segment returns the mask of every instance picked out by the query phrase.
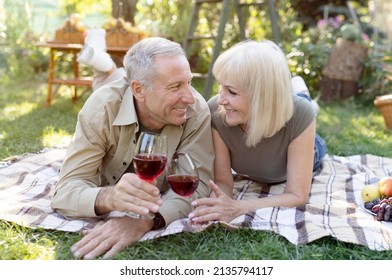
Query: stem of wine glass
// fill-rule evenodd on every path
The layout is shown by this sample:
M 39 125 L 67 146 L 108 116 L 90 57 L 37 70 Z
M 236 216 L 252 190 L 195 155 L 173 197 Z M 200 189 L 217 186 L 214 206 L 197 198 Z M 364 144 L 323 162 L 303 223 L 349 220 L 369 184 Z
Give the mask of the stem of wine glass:
M 191 209 L 192 212 L 193 210 L 194 212 L 195 208 L 192 204 L 192 202 L 193 202 L 195 198 L 194 194 L 190 195 L 192 196 L 187 197 L 187 199 L 190 205 Z
M 188 229 L 192 232 L 197 232 L 203 229 L 203 226 L 201 224 L 193 222 L 194 221 L 188 220 Z M 192 201 L 193 202 L 195 198 L 195 194 L 194 192 L 191 196 L 187 197 L 188 202 L 189 201 L 191 209 L 191 211 L 194 211 L 196 207 L 192 205 Z

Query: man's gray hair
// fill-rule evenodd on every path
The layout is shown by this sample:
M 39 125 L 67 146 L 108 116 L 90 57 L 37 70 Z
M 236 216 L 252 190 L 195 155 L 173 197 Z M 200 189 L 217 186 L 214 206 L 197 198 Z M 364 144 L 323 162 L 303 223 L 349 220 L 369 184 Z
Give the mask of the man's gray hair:
M 134 45 L 129 49 L 124 57 L 123 62 L 127 77 L 129 81 L 136 80 L 145 86 L 151 88 L 153 79 L 158 75 L 155 65 L 154 59 L 159 56 L 168 57 L 185 56 L 185 53 L 180 44 L 161 37 L 152 37 L 150 38 L 145 38 Z

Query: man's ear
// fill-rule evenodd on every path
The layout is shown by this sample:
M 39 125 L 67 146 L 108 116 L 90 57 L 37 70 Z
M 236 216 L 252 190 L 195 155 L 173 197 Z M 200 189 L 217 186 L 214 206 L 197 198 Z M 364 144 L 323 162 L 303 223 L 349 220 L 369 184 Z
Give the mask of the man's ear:
M 139 101 L 143 101 L 144 100 L 144 96 L 142 88 L 142 86 L 138 81 L 134 80 L 132 80 L 131 83 L 130 87 L 131 87 L 134 97 Z

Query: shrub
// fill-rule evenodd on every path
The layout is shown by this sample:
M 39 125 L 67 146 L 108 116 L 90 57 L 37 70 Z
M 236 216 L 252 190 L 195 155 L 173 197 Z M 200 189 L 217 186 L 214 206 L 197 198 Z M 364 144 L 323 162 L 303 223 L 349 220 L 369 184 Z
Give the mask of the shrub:
M 0 49 L 0 81 L 5 82 L 23 77 L 24 78 L 32 75 L 35 73 L 46 70 L 48 65 L 48 56 L 41 50 L 37 49 L 34 45 L 34 43 L 39 41 L 39 37 L 33 33 L 30 26 L 31 12 L 29 5 L 25 1 L 17 0 L 3 0 L 4 9 L 0 11 L 3 16 L 0 19 L 0 45 L 2 46 Z
M 369 50 L 367 59 L 364 64 L 364 70 L 360 82 L 361 92 L 364 99 L 368 99 L 373 100 L 375 96 L 388 94 L 392 94 L 392 50 L 390 46 L 377 44 L 373 44 Z

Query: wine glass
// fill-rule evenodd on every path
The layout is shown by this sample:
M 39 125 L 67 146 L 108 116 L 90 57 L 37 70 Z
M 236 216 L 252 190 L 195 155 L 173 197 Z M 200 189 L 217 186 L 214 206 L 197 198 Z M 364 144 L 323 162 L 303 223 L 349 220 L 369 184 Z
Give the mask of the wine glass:
M 193 195 L 198 187 L 199 181 L 199 177 L 198 172 L 193 161 L 189 155 L 185 152 L 178 151 L 174 153 L 174 154 L 168 166 L 168 169 L 166 175 L 167 180 L 172 190 L 177 194 L 188 199 L 191 204 Z
M 133 159 L 133 163 L 135 172 L 140 178 L 148 182 L 151 182 L 161 175 L 165 169 L 167 161 L 167 152 L 168 148 L 167 141 L 167 137 L 164 135 L 154 133 L 146 132 L 142 132 L 137 142 Z M 135 218 L 144 219 L 152 219 L 156 216 L 151 212 L 145 215 L 143 215 L 127 212 L 127 215 Z

